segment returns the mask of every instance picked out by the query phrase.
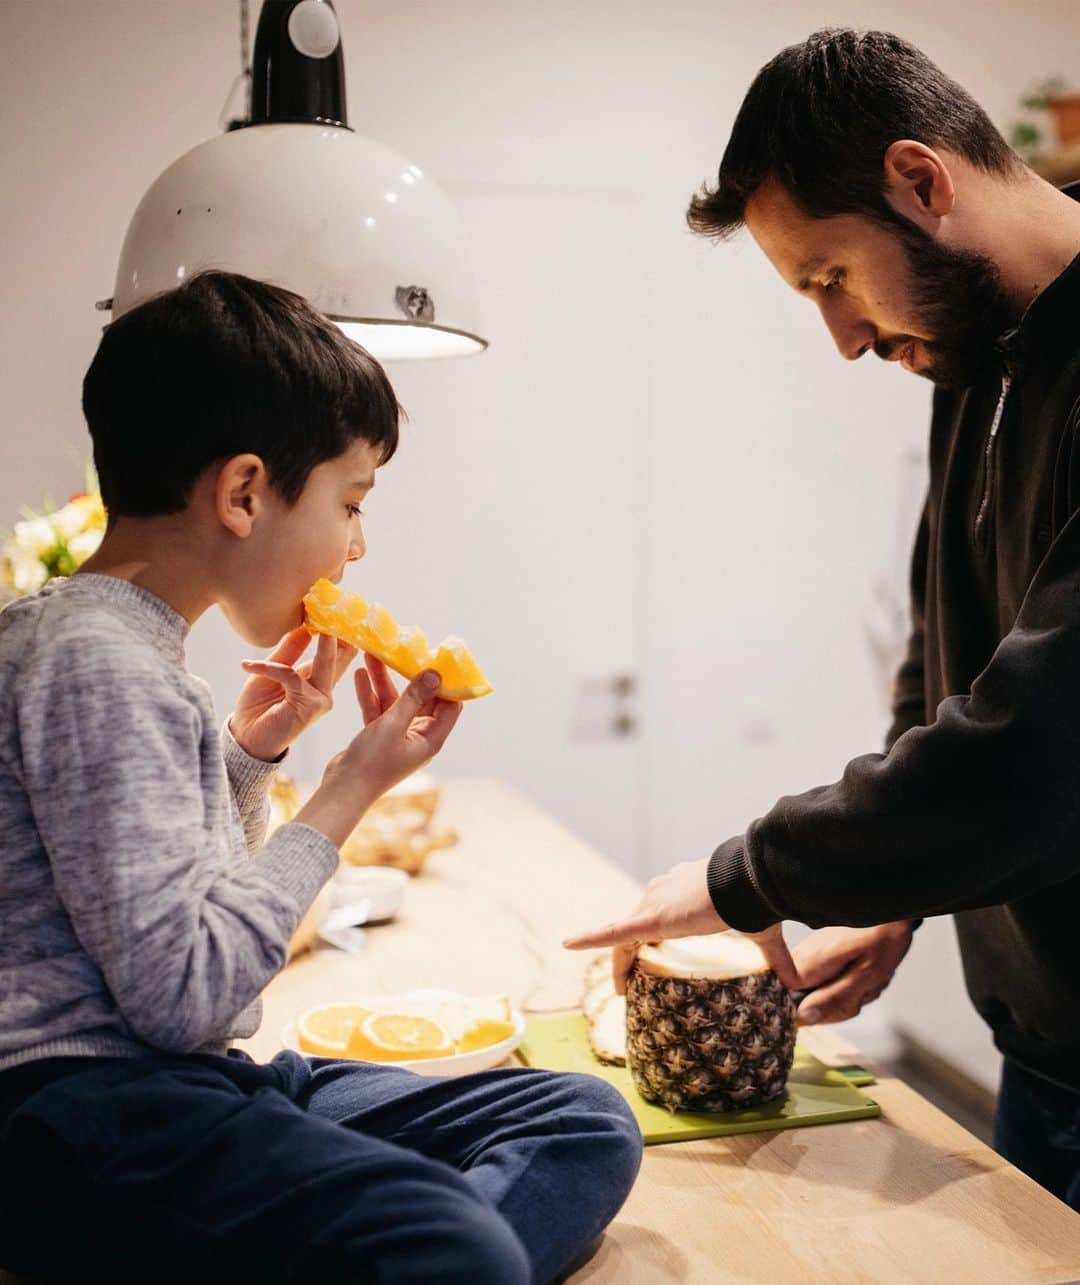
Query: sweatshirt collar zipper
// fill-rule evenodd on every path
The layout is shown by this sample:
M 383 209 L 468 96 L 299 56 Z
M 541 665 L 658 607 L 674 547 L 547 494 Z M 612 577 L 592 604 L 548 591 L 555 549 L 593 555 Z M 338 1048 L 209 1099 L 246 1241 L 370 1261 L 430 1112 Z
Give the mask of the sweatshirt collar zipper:
M 1006 401 L 1011 384 L 1011 376 L 1007 371 L 1003 374 L 1000 394 L 984 448 L 984 486 L 983 493 L 974 524 L 974 534 L 977 542 L 981 542 L 982 534 L 993 488 L 993 455 L 995 442 L 1003 416 Z

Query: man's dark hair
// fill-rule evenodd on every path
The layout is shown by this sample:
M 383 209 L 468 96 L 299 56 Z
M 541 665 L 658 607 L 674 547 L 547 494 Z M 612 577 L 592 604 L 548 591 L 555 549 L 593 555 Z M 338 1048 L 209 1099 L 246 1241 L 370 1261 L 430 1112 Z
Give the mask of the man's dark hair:
M 118 318 L 107 328 L 83 382 L 83 404 L 103 499 L 110 517 L 172 514 L 187 507 L 195 481 L 212 463 L 249 451 L 263 459 L 271 483 L 290 506 L 298 499 L 312 470 L 362 439 L 378 450 L 384 463 L 397 449 L 400 406 L 380 363 L 296 293 L 245 276 L 214 270 L 197 273 L 177 288 L 154 297 Z
M 743 224 L 747 201 L 764 182 L 776 179 L 805 214 L 816 219 L 855 212 L 893 224 L 897 217 L 885 200 L 884 156 L 891 143 L 904 138 L 955 152 L 985 171 L 1011 176 L 1023 165 L 973 98 L 909 42 L 885 32 L 827 28 L 782 51 L 759 71 L 745 96 L 721 162 L 715 187 L 705 187 L 691 201 L 686 218 L 693 232 L 712 238 L 727 238 Z

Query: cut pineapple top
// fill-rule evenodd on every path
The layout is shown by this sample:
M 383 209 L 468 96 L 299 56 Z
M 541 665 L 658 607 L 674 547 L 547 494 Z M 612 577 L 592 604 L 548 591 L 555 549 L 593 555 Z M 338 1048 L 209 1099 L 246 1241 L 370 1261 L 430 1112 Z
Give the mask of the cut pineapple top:
M 637 966 L 648 974 L 692 980 L 729 980 L 768 971 L 769 966 L 758 943 L 731 930 L 708 935 L 666 940 L 656 945 L 643 945 L 637 952 Z
M 327 579 L 320 579 L 303 599 L 308 627 L 318 632 L 332 635 L 375 656 L 408 680 L 427 669 L 436 670 L 443 680 L 436 694 L 443 699 L 459 701 L 478 698 L 493 690 L 463 640 L 449 636 L 432 652 L 422 630 L 412 626 L 399 626 L 387 609 L 379 603 L 369 603 L 358 594 L 342 590 Z

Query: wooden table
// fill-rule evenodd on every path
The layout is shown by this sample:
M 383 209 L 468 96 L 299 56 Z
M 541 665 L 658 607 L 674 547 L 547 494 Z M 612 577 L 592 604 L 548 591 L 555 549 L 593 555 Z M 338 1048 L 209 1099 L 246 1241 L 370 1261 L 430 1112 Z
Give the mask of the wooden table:
M 785 1282 L 1022 1285 L 1080 1279 L 1080 1218 L 897 1079 L 883 1078 L 869 1090 L 883 1108 L 880 1119 L 649 1147 L 638 1183 L 595 1258 L 573 1277 L 574 1282 L 662 1285 L 667 1282 Z M 262 1030 L 242 1046 L 261 1059 L 273 1056 L 285 1022 L 310 1004 L 377 992 L 436 985 L 479 994 L 505 990 L 520 1007 L 537 1012 L 577 1007 L 586 958 L 561 949 L 563 936 L 608 919 L 635 902 L 637 884 L 511 789 L 494 781 L 461 780 L 446 784 L 438 820 L 460 831 L 459 846 L 433 855 L 423 875 L 411 882 L 399 921 L 371 929 L 361 958 L 323 949 L 295 960 L 267 989 Z

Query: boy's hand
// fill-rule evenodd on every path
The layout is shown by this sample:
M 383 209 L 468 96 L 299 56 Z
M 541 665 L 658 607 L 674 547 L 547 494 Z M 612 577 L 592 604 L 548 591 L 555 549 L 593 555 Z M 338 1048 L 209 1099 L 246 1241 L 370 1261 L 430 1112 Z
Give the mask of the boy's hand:
M 617 994 L 625 993 L 626 981 L 639 945 L 669 939 L 727 931 L 731 928 L 718 914 L 709 895 L 706 881 L 708 858 L 696 862 L 680 864 L 650 882 L 636 910 L 626 918 L 594 932 L 570 938 L 563 943 L 569 950 L 614 946 L 613 973 Z M 746 934 L 756 940 L 770 966 L 787 987 L 796 988 L 802 984 L 783 938 L 779 924 L 760 933 Z
M 362 774 L 365 781 L 373 786 L 376 798 L 428 762 L 441 748 L 460 715 L 461 703 L 433 697 L 442 679 L 435 671 L 425 671 L 409 682 L 399 695 L 386 666 L 371 654 L 365 653 L 365 667 L 356 669 L 354 680 L 357 697 L 366 727 L 344 751 L 342 766 L 351 773 Z
M 287 634 L 265 661 L 242 661 L 242 667 L 252 676 L 242 689 L 229 724 L 233 736 L 241 747 L 254 758 L 271 761 L 279 757 L 298 736 L 332 707 L 332 690 L 357 655 L 357 649 L 328 635 L 319 635 L 314 658 L 301 665 L 296 664 L 311 642 L 311 632 L 303 625 Z
M 383 662 L 367 653 L 364 667 L 355 672 L 356 692 L 366 726 L 328 765 L 321 784 L 294 819 L 315 827 L 341 848 L 367 808 L 389 789 L 428 762 L 442 746 L 460 715 L 461 704 L 433 697 L 442 679 L 433 671 L 425 671 L 409 682 L 399 696 Z
M 803 1024 L 843 1021 L 856 1016 L 862 1007 L 876 999 L 887 986 L 912 943 L 912 922 L 905 920 L 868 928 L 828 927 L 817 931 L 796 945 L 793 953 L 802 979 L 801 986 L 811 988 L 801 1001 L 797 1019 Z

